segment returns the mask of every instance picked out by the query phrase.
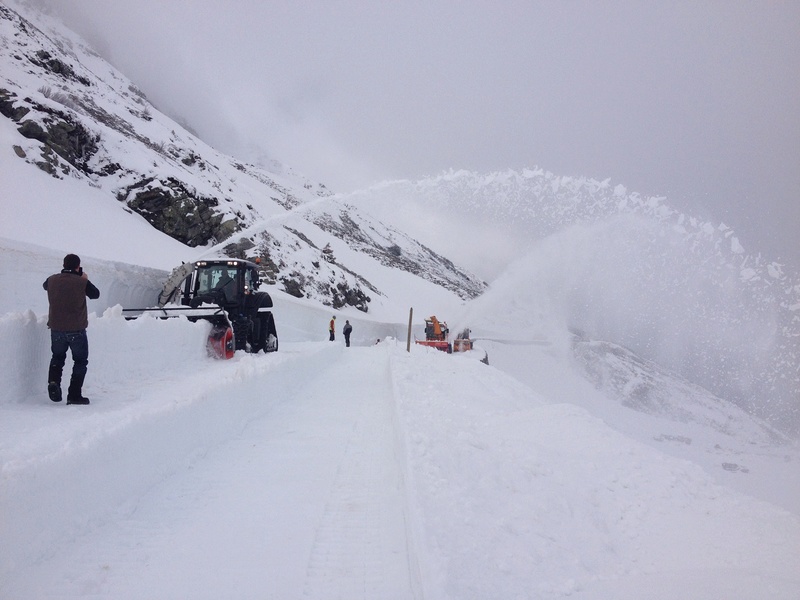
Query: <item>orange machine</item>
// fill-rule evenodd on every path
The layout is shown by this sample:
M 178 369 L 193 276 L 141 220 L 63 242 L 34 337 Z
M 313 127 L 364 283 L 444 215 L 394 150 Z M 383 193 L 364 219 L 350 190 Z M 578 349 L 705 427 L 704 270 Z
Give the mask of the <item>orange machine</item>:
M 414 340 L 417 344 L 429 346 L 448 353 L 452 353 L 452 346 L 448 340 L 449 332 L 446 322 L 440 322 L 435 316 L 425 319 L 426 325 L 425 330 L 426 340 Z

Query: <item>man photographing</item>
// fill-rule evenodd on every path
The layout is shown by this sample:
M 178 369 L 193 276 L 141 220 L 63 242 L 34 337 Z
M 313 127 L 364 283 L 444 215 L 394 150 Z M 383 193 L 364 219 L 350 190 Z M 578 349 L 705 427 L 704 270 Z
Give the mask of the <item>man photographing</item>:
M 86 298 L 95 299 L 99 298 L 100 292 L 89 280 L 80 265 L 80 258 L 74 254 L 69 254 L 64 257 L 62 271 L 47 278 L 42 287 L 47 291 L 49 304 L 48 325 L 51 331 L 51 344 L 52 356 L 49 367 L 48 380 L 48 395 L 53 402 L 62 401 L 61 379 L 68 348 L 71 352 L 74 361 L 67 397 L 67 404 L 88 405 L 90 400 L 82 396 L 82 388 L 88 366 L 88 340 L 86 332 L 88 325 L 88 316 Z

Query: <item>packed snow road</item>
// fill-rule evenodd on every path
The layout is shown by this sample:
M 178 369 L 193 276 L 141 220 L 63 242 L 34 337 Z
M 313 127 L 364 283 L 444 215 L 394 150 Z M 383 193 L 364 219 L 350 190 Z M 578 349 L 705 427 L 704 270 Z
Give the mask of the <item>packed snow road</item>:
M 54 490 L 52 530 L 60 529 L 56 548 L 41 547 L 38 559 L 4 574 L 3 598 L 77 597 L 142 598 L 142 581 L 152 582 L 148 597 L 175 598 L 417 598 L 420 580 L 409 529 L 403 454 L 392 395 L 387 348 L 344 348 L 339 345 L 307 344 L 275 356 L 247 357 L 238 364 L 212 363 L 221 381 L 208 389 L 202 402 L 191 403 L 178 418 L 187 425 L 172 433 L 159 422 L 169 418 L 161 414 L 134 425 L 121 454 L 141 453 L 148 458 L 135 470 L 144 476 L 134 483 L 129 460 L 120 465 L 131 497 L 117 499 L 117 506 L 101 506 L 81 496 L 94 496 L 97 489 Z M 191 448 L 179 438 L 217 424 L 231 432 L 227 440 L 206 436 L 207 443 Z M 209 417 L 208 403 L 238 415 L 229 425 Z M 221 372 L 244 368 L 254 372 L 233 386 Z M 77 458 L 89 472 L 103 460 L 90 450 Z M 109 485 L 98 473 L 97 487 Z M 151 481 L 153 473 L 164 473 L 158 481 Z
M 48 357 L 46 326 L 33 314 L 11 314 L 0 319 L 0 337 L 15 341 L 0 352 L 4 364 L 0 430 L 0 599 L 170 598 L 408 598 L 433 600 L 503 598 L 655 598 L 797 599 L 800 588 L 800 520 L 797 513 L 722 485 L 709 469 L 722 469 L 696 456 L 723 434 L 694 427 L 683 459 L 662 451 L 663 442 L 642 443 L 608 425 L 615 419 L 633 418 L 656 433 L 681 433 L 673 420 L 646 421 L 607 410 L 603 419 L 580 405 L 602 412 L 602 399 L 555 351 L 538 345 L 491 349 L 492 366 L 482 365 L 483 351 L 453 355 L 395 342 L 380 323 L 357 322 L 360 337 L 352 348 L 319 340 L 323 313 L 283 310 L 281 352 L 268 355 L 237 354 L 230 362 L 208 359 L 203 350 L 208 324 L 146 318 L 129 322 L 113 309 L 91 322 L 89 408 L 50 403 L 41 383 Z M 726 474 L 772 481 L 798 464 L 792 448 L 773 448 L 758 462 L 743 454 L 752 471 Z M 502 370 L 516 365 L 517 379 Z

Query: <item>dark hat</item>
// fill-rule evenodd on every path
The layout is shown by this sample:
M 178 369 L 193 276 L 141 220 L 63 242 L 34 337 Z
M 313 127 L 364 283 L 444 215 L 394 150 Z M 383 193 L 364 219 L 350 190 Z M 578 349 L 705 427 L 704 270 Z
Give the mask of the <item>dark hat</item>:
M 68 254 L 64 257 L 63 264 L 63 268 L 69 270 L 74 270 L 80 267 L 81 262 L 79 257 L 75 254 Z

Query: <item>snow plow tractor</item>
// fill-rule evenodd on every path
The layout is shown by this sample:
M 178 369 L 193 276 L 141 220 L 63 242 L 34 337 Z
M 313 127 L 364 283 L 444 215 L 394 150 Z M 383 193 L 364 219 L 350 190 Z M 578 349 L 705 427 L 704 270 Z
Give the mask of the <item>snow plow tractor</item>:
M 415 340 L 416 344 L 432 347 L 448 353 L 452 353 L 452 346 L 449 341 L 449 331 L 446 322 L 440 322 L 434 315 L 424 320 L 426 324 L 425 329 L 426 340 Z
M 218 259 L 185 263 L 172 272 L 158 298 L 158 308 L 135 309 L 124 309 L 124 313 L 139 313 L 125 316 L 130 319 L 149 313 L 161 318 L 184 316 L 191 321 L 206 320 L 213 325 L 206 345 L 210 355 L 225 359 L 232 358 L 235 351 L 258 352 L 273 352 L 278 350 L 278 339 L 274 320 L 271 310 L 273 303 L 268 293 L 257 291 L 261 283 L 258 263 L 240 259 Z

